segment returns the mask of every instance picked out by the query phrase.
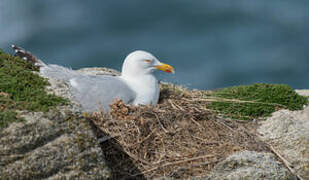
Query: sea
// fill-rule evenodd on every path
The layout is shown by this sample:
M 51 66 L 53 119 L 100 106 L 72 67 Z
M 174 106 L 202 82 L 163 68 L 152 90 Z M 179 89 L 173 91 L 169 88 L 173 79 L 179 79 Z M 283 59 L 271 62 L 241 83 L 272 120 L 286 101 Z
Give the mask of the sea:
M 309 70 L 309 0 L 271 0 L 236 0 L 154 0 L 132 0 L 128 1 L 112 0 L 46 0 L 42 1 L 34 0 L 0 0 L 0 48 L 11 53 L 10 44 L 15 44 L 25 48 L 47 63 L 58 64 L 76 69 L 87 67 L 109 67 L 120 71 L 122 63 L 127 54 L 135 50 L 145 50 L 151 52 L 161 61 L 174 66 L 176 73 L 172 74 L 161 72 L 155 73 L 160 80 L 170 82 L 193 89 L 217 89 L 229 86 L 244 85 L 256 83 L 282 83 L 287 84 L 294 88 L 301 89 L 309 88 L 308 74 Z

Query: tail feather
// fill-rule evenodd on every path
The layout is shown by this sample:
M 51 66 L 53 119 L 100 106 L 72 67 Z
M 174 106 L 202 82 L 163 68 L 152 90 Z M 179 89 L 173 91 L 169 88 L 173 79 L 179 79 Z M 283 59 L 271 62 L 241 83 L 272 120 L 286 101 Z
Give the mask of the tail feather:
M 30 62 L 34 65 L 39 67 L 46 66 L 44 63 L 30 52 L 25 50 L 22 48 L 15 45 L 11 45 L 11 46 L 13 49 L 15 53 L 14 55 L 19 57 L 25 60 L 25 61 L 29 61 Z
M 25 50 L 22 48 L 15 45 L 10 46 L 12 47 L 15 53 L 15 56 L 19 56 L 20 57 L 26 61 L 28 61 L 32 63 L 36 66 L 40 67 L 40 74 L 45 77 L 50 78 L 57 79 L 61 80 L 68 81 L 73 78 L 78 76 L 82 76 L 82 74 L 78 72 L 68 68 L 62 67 L 64 66 L 54 65 L 47 64 L 49 65 L 47 65 L 44 63 L 30 52 Z

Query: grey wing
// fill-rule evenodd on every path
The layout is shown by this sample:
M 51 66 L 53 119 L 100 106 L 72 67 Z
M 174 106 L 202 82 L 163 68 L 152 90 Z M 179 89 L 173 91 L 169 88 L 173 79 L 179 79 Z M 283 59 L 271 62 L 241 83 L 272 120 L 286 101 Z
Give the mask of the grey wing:
M 40 69 L 40 74 L 45 77 L 50 78 L 58 79 L 59 80 L 63 80 L 67 82 L 68 81 L 73 78 L 80 78 L 86 75 L 83 74 L 68 68 L 62 66 L 51 64 L 48 65 L 42 66 Z
M 136 96 L 135 92 L 121 79 L 119 77 L 107 76 L 81 76 L 69 80 L 73 90 L 73 95 L 76 100 L 81 104 L 84 111 L 88 112 L 100 110 L 103 106 L 105 112 L 110 109 L 109 105 L 117 98 L 121 99 L 124 103 L 129 104 L 133 102 Z

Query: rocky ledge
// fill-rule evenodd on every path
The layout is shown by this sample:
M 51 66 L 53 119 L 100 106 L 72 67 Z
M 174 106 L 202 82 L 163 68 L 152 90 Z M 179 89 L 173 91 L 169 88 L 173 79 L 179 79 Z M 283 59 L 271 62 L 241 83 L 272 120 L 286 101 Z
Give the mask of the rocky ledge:
M 307 105 L 303 110 L 297 111 L 281 110 L 273 113 L 272 116 L 265 121 L 261 122 L 261 125 L 258 129 L 258 133 L 260 133 L 260 137 L 263 141 L 268 143 L 275 153 L 280 156 L 283 161 L 287 167 L 289 167 L 291 171 L 299 176 L 299 178 L 305 179 L 309 179 L 309 108 Z M 296 90 L 297 93 L 304 96 L 309 96 L 309 90 Z
M 111 173 L 105 160 L 103 152 L 98 143 L 93 124 L 80 115 L 79 106 L 77 102 L 71 102 L 70 105 L 61 106 L 46 113 L 38 112 L 19 111 L 18 116 L 23 118 L 25 122 L 18 122 L 10 124 L 7 128 L 0 130 L 0 175 L 1 179 L 108 179 Z M 70 99 L 71 95 L 67 85 L 63 82 L 53 79 L 49 79 L 50 86 L 47 87 L 47 92 L 54 93 L 58 96 Z
M 24 118 L 25 122 L 12 124 L 7 128 L 0 132 L 0 175 L 2 179 L 90 179 L 107 179 L 110 175 L 110 171 L 105 162 L 102 151 L 97 142 L 96 137 L 92 130 L 91 124 L 81 117 L 75 115 L 69 116 L 63 113 L 54 111 L 45 114 L 38 112 L 33 113 L 25 112 L 19 112 L 20 116 Z
M 80 115 L 79 105 L 75 102 L 68 106 L 62 106 L 55 110 L 45 113 L 21 111 L 17 113 L 27 121 L 13 123 L 8 127 L 0 131 L 0 177 L 3 179 L 107 179 L 111 177 L 111 173 L 98 142 L 95 127 Z M 303 110 L 297 111 L 281 110 L 276 112 L 270 117 L 265 120 L 260 122 L 257 132 L 262 140 L 270 146 L 272 153 L 268 152 L 260 152 L 248 151 L 236 152 L 217 164 L 210 175 L 203 177 L 196 177 L 191 179 L 305 179 L 309 179 L 309 106 Z M 50 79 L 51 86 L 47 90 L 53 92 L 60 96 L 68 98 L 71 97 L 66 84 L 57 80 Z M 93 69 L 84 69 L 80 71 L 92 74 L 108 74 L 117 75 L 116 71 L 97 68 Z M 309 96 L 309 91 L 296 91 L 305 96 Z M 171 177 L 163 177 L 160 179 L 174 179 Z

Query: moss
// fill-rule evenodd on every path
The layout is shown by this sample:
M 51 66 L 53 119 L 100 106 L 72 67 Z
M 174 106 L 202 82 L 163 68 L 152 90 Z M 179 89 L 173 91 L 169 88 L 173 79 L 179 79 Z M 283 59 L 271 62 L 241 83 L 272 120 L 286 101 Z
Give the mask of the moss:
M 38 71 L 38 68 L 34 66 L 30 63 L 25 61 L 18 57 L 12 56 L 0 50 L 0 117 L 0 128 L 7 126 L 11 122 L 17 121 L 21 121 L 22 119 L 17 117 L 15 111 L 18 110 L 41 111 L 45 112 L 54 107 L 60 104 L 65 104 L 69 101 L 59 97 L 58 97 L 53 94 L 46 94 L 45 87 L 49 84 L 47 80 L 32 72 L 34 71 Z
M 22 121 L 23 120 L 22 118 L 18 118 L 16 117 L 17 113 L 12 111 L 0 111 L 0 128 L 2 127 L 6 127 L 9 123 L 18 121 Z
M 209 108 L 219 111 L 223 115 L 238 119 L 251 119 L 270 116 L 272 112 L 281 109 L 298 110 L 302 109 L 304 104 L 305 106 L 308 102 L 308 98 L 298 95 L 292 88 L 287 85 L 279 84 L 252 84 L 254 85 L 249 85 L 230 87 L 218 90 L 211 94 L 211 95 L 221 99 L 215 102 L 212 102 L 209 106 Z

